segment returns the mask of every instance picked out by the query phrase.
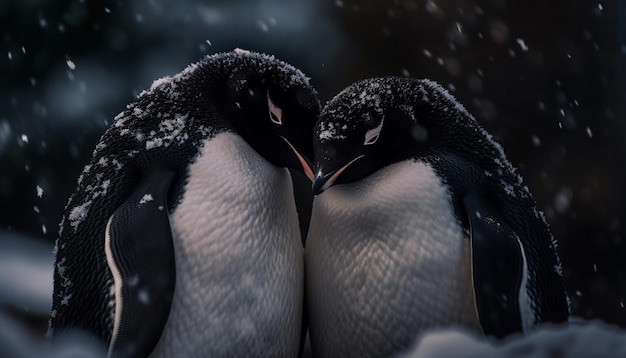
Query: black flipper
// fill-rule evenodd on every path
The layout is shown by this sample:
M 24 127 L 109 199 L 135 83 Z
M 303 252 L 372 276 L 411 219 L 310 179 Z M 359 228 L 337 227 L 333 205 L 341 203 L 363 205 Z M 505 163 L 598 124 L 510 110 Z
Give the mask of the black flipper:
M 520 295 L 525 298 L 525 281 L 527 266 L 522 245 L 517 235 L 505 224 L 499 218 L 499 213 L 476 194 L 470 194 L 464 198 L 464 206 L 469 217 L 473 284 L 478 314 L 481 325 L 485 334 L 501 338 L 516 332 L 522 332 L 524 327 L 520 302 Z
M 116 309 L 114 329 L 109 349 L 109 357 L 147 357 L 152 351 L 159 340 L 169 314 L 174 292 L 176 274 L 173 243 L 167 208 L 167 195 L 175 174 L 171 172 L 152 173 L 143 179 L 129 198 L 114 213 L 109 220 L 106 232 L 107 261 L 115 279 L 116 295 Z

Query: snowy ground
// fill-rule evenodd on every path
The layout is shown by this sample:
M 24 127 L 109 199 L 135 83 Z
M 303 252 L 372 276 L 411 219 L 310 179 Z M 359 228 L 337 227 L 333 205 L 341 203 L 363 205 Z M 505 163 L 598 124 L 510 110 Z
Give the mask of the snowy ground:
M 30 358 L 39 357 L 51 357 L 44 334 L 47 327 L 47 319 L 51 304 L 53 258 L 51 245 L 34 239 L 6 231 L 0 231 L 0 357 Z M 546 326 L 526 336 L 513 336 L 498 342 L 458 329 L 451 329 L 428 332 L 417 338 L 415 345 L 409 352 L 399 355 L 400 358 L 477 357 L 526 357 L 530 358 L 549 357 L 626 357 L 626 331 L 597 321 L 583 321 L 577 320 L 568 327 L 562 326 Z M 74 357 L 98 357 L 92 341 L 82 339 L 75 339 L 70 342 L 79 346 L 73 349 Z
M 397 358 L 482 358 L 519 357 L 532 358 L 565 357 L 572 358 L 613 357 L 626 357 L 626 332 L 600 322 L 586 322 L 585 324 L 567 327 L 545 327 L 527 336 L 513 336 L 499 343 L 461 330 L 454 329 L 429 332 L 418 338 L 415 348 Z M 43 337 L 36 338 L 26 332 L 21 323 L 0 313 L 0 356 L 17 358 L 52 357 L 48 350 L 47 343 Z M 90 341 L 76 341 L 81 347 L 72 350 L 74 357 L 97 357 L 96 353 L 90 349 Z
M 626 357 L 626 331 L 610 326 L 598 321 L 576 323 L 569 326 L 545 326 L 526 336 L 516 335 L 499 342 L 493 341 L 462 330 L 445 330 L 427 333 L 418 339 L 416 346 L 408 353 L 398 358 L 445 358 L 449 357 L 464 358 L 492 358 L 517 357 L 534 358 L 563 357 L 574 358 L 611 357 Z
M 0 357 L 30 358 L 51 356 L 44 335 L 49 308 L 51 303 L 52 277 L 52 256 L 51 247 L 11 233 L 0 232 L 0 315 Z M 499 342 L 459 329 L 451 329 L 428 332 L 416 339 L 415 347 L 405 354 L 399 355 L 398 358 L 432 358 L 457 357 L 462 358 L 485 357 L 524 357 L 531 358 L 554 357 L 626 357 L 626 331 L 597 321 L 574 320 L 569 326 L 544 326 L 526 336 L 516 335 Z M 93 342 L 83 339 L 71 341 L 79 344 L 73 351 L 74 357 L 97 357 Z

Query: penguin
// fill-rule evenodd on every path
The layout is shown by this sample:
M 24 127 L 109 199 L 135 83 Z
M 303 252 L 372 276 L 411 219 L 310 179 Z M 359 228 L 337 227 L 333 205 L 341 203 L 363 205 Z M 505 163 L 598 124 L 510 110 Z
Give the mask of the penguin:
M 310 340 L 314 354 L 319 357 L 388 357 L 408 349 L 419 333 L 432 328 L 457 326 L 498 338 L 517 332 L 525 332 L 544 322 L 565 323 L 569 314 L 569 303 L 564 289 L 561 264 L 554 239 L 544 217 L 521 178 L 505 156 L 501 146 L 487 133 L 458 101 L 434 81 L 406 78 L 386 77 L 363 80 L 347 87 L 326 104 L 314 129 L 315 176 L 313 186 L 315 195 L 305 253 L 306 295 Z
M 239 49 L 206 57 L 176 75 L 157 80 L 119 115 L 101 138 L 66 207 L 56 244 L 53 303 L 48 330 L 56 351 L 74 350 L 75 337 L 90 337 L 108 357 L 256 357 L 297 356 L 300 349 L 303 308 L 303 251 L 289 167 L 311 176 L 312 130 L 320 109 L 316 91 L 302 71 L 269 55 Z

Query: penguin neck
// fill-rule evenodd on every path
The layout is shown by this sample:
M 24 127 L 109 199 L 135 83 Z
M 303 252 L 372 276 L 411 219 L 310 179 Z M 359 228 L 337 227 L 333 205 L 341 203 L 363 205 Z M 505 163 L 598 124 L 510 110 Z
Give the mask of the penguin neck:
M 248 220 L 259 221 L 263 224 L 290 227 L 279 222 L 284 219 L 272 215 L 272 203 L 277 203 L 282 206 L 279 210 L 289 210 L 295 204 L 290 176 L 287 169 L 276 167 L 261 156 L 248 145 L 243 138 L 232 132 L 225 131 L 206 141 L 198 156 L 188 169 L 189 178 L 185 186 L 183 202 L 190 203 L 206 211 L 206 216 L 224 216 L 226 226 L 231 222 L 240 230 L 239 224 L 249 225 Z M 267 239 L 260 237 L 256 238 L 256 233 L 254 241 Z M 243 223 L 234 224 L 235 220 Z M 251 228 L 250 232 L 257 231 Z M 262 227 L 258 230 L 268 229 Z
M 430 195 L 434 196 L 433 189 L 437 189 L 443 195 L 447 195 L 446 189 L 441 187 L 441 183 L 430 165 L 415 159 L 407 159 L 386 166 L 359 180 L 348 184 L 340 184 L 333 186 L 323 193 L 315 198 L 315 204 L 325 207 L 324 213 L 328 220 L 345 222 L 343 220 L 360 220 L 360 215 L 369 215 L 374 212 L 377 216 L 381 215 L 396 217 L 404 211 L 408 210 L 413 211 L 421 207 L 420 203 L 414 201 L 416 196 L 426 197 Z M 381 217 L 375 221 L 384 221 Z

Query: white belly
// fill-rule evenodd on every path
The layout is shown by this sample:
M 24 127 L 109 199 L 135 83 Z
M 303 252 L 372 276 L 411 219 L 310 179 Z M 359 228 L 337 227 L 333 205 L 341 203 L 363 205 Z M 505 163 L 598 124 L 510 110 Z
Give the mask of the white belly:
M 183 199 L 170 218 L 173 230 L 176 265 L 176 287 L 170 315 L 160 341 L 151 357 L 178 357 L 297 356 L 300 339 L 302 310 L 303 268 L 302 249 L 291 180 L 287 170 L 274 167 L 258 155 L 239 137 L 229 133 L 223 133 L 206 142 L 198 161 L 190 168 L 188 181 Z
M 408 348 L 420 331 L 428 328 L 459 325 L 480 330 L 475 307 L 471 278 L 469 241 L 457 223 L 450 206 L 450 195 L 430 167 L 423 163 L 404 161 L 390 166 L 356 183 L 334 186 L 315 198 L 309 234 L 305 251 L 307 295 L 309 311 L 311 340 L 314 353 L 320 357 L 372 357 L 387 356 Z

